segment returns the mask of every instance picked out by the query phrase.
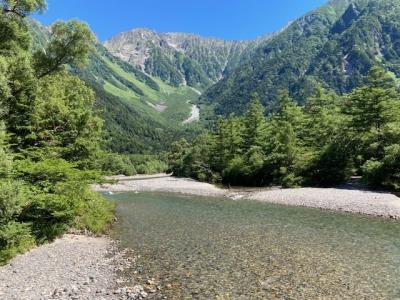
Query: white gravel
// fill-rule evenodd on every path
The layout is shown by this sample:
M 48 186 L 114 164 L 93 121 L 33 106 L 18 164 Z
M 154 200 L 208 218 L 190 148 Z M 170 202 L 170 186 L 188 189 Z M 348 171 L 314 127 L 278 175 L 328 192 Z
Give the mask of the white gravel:
M 143 299 L 147 295 L 142 286 L 117 288 L 118 282 L 122 283 L 124 279 L 118 278 L 117 274 L 130 266 L 131 262 L 130 258 L 125 258 L 125 253 L 116 251 L 115 243 L 106 238 L 96 238 L 78 235 L 66 235 L 52 243 L 41 246 L 15 258 L 7 265 L 0 268 L 0 299 L 5 300 L 80 299 Z
M 134 180 L 129 180 L 125 177 L 119 177 L 119 182 L 115 184 L 93 185 L 93 190 L 101 192 L 160 192 L 175 193 L 197 195 L 199 196 L 222 197 L 226 195 L 226 191 L 207 183 L 198 182 L 191 179 L 181 178 L 177 178 L 169 176 L 154 178 L 139 177 Z
M 273 203 L 298 206 L 326 209 L 386 217 L 395 218 L 400 218 L 400 198 L 390 193 L 383 193 L 359 190 L 327 188 L 300 188 L 298 189 L 280 189 L 257 192 L 250 193 L 246 198 L 248 199 Z
M 200 120 L 200 108 L 198 106 L 194 105 L 192 105 L 190 116 L 190 117 L 186 119 L 186 120 L 181 123 L 183 124 L 190 124 L 196 122 Z
M 371 215 L 400 219 L 400 198 L 390 193 L 351 189 L 339 188 L 310 188 L 288 189 L 270 189 L 266 188 L 260 189 L 222 189 L 210 184 L 198 182 L 194 180 L 182 178 L 176 178 L 164 175 L 162 178 L 160 173 L 157 178 L 150 178 L 142 177 L 138 179 L 132 178 L 121 177 L 117 184 L 109 184 L 93 186 L 96 191 L 107 192 L 165 192 L 187 194 L 202 196 L 221 197 L 227 197 L 234 200 L 254 200 L 287 205 L 326 209 Z

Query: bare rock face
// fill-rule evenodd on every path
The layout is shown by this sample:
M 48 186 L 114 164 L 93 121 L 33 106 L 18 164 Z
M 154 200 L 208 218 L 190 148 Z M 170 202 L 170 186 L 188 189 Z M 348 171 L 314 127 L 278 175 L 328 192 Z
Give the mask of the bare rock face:
M 161 41 L 160 37 L 154 31 L 147 29 L 137 29 L 127 32 L 122 33 L 105 42 L 104 45 L 108 50 L 116 56 L 123 60 L 132 64 L 132 65 L 139 66 L 143 71 L 145 64 L 146 60 L 150 55 L 150 44 L 156 45 L 160 43 Z
M 252 49 L 261 42 L 269 38 L 269 36 L 262 37 L 254 41 L 227 41 L 215 38 L 205 38 L 197 35 L 184 33 L 158 33 L 149 29 L 140 28 L 119 34 L 103 44 L 112 54 L 133 65 L 139 67 L 143 71 L 151 75 L 159 77 L 165 81 L 174 85 L 185 84 L 194 87 L 207 87 L 218 81 L 227 73 L 239 65 L 243 54 L 250 49 Z

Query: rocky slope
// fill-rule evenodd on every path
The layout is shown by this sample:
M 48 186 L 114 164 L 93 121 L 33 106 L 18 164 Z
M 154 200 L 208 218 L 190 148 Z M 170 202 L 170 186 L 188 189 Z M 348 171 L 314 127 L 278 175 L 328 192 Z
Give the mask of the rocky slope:
M 219 80 L 225 75 L 240 65 L 242 55 L 249 49 L 270 38 L 269 34 L 254 41 L 229 41 L 213 38 L 206 38 L 191 34 L 181 33 L 158 33 L 149 29 L 142 28 L 122 33 L 105 42 L 104 45 L 109 51 L 119 58 L 139 68 L 148 74 L 159 77 L 171 84 L 176 85 L 184 84 L 201 89 L 208 87 Z

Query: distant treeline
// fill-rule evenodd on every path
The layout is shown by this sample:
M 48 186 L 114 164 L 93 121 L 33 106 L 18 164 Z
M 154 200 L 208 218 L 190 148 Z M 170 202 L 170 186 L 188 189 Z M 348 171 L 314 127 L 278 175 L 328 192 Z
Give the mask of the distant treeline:
M 395 190 L 400 190 L 400 95 L 396 78 L 380 67 L 373 67 L 370 71 L 366 85 L 344 96 L 337 96 L 334 92 L 328 91 L 317 85 L 311 96 L 306 99 L 303 107 L 294 102 L 284 90 L 279 93 L 279 102 L 274 113 L 266 117 L 257 95 L 254 95 L 246 113 L 242 116 L 232 115 L 219 121 L 214 130 L 198 137 L 192 145 L 183 140 L 173 144 L 173 149 L 169 156 L 169 164 L 175 175 L 192 177 L 203 181 L 218 182 L 233 185 L 248 185 L 257 186 L 280 185 L 285 187 L 302 186 L 332 186 L 345 182 L 353 175 L 361 175 L 366 183 L 373 187 L 383 187 Z

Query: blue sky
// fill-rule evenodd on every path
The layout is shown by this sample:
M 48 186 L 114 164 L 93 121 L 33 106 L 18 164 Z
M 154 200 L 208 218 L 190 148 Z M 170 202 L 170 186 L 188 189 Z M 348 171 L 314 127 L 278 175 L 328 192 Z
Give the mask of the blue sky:
M 57 20 L 65 20 L 76 18 L 86 21 L 101 40 L 107 39 L 120 32 L 129 30 L 138 27 L 147 27 L 160 32 L 188 32 L 227 39 L 252 39 L 260 35 L 278 30 L 289 21 L 301 16 L 309 11 L 318 7 L 327 2 L 327 0 L 112 0 L 48 0 L 48 11 L 37 19 L 48 25 Z

